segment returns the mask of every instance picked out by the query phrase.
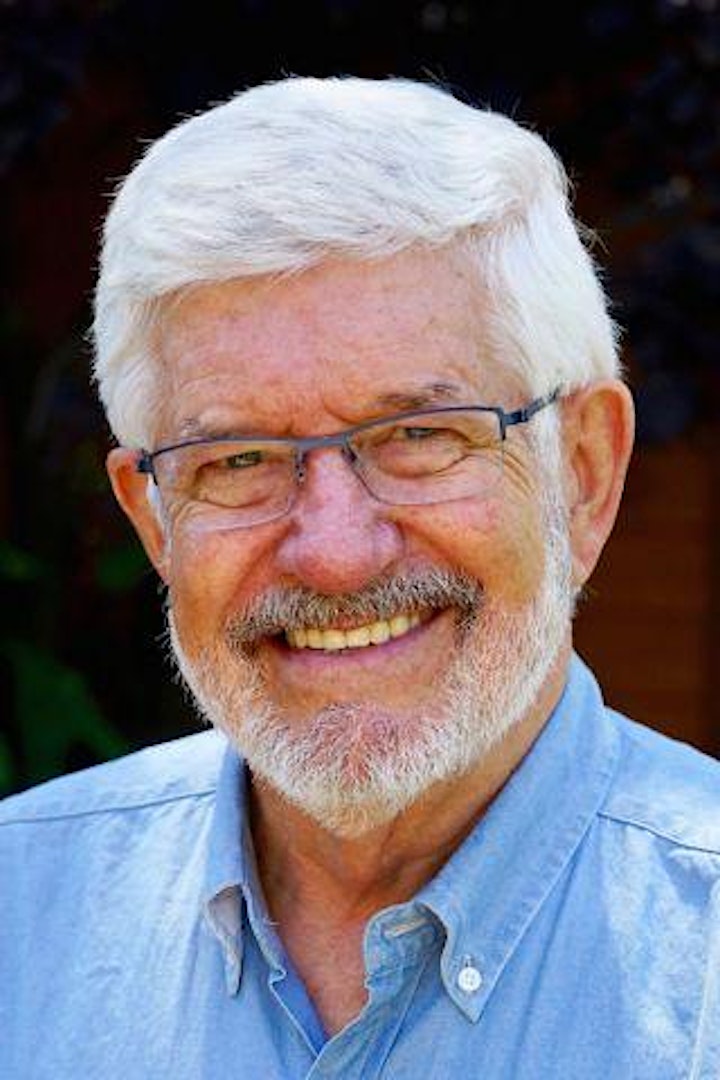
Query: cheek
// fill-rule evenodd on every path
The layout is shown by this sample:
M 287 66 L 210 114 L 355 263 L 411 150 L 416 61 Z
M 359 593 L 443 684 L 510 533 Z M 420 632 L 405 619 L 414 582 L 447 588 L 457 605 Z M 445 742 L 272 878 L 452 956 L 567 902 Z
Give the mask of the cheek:
M 539 511 L 533 504 L 505 499 L 493 499 L 477 505 L 468 500 L 445 506 L 433 524 L 433 546 L 436 553 L 440 552 L 453 568 L 463 571 L 479 581 L 489 596 L 496 596 L 511 605 L 523 606 L 536 594 L 545 569 L 545 552 L 544 531 Z
M 221 632 L 229 615 L 252 594 L 258 567 L 262 561 L 257 538 L 237 530 L 212 530 L 197 522 L 183 522 L 173 529 L 168 578 L 169 594 L 175 623 L 185 649 L 191 654 Z
M 511 504 L 505 508 L 502 534 L 505 538 L 502 571 L 506 578 L 505 591 L 509 600 L 520 605 L 525 604 L 536 595 L 544 575 L 546 563 L 546 547 L 544 526 L 540 515 L 534 507 L 518 507 Z

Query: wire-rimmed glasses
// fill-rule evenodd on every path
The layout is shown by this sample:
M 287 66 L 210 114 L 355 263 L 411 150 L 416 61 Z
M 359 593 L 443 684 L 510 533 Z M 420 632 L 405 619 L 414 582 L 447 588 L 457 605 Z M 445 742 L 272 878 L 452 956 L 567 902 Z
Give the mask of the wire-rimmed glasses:
M 223 513 L 234 527 L 251 527 L 278 519 L 290 511 L 305 477 L 308 454 L 336 446 L 369 493 L 380 502 L 393 505 L 429 505 L 470 497 L 487 497 L 496 487 L 502 474 L 503 449 L 509 427 L 525 423 L 560 396 L 558 389 L 510 413 L 501 407 L 484 405 L 429 407 L 362 423 L 331 435 L 303 437 L 239 436 L 194 439 L 139 453 L 138 471 L 152 476 L 165 504 L 194 502 Z

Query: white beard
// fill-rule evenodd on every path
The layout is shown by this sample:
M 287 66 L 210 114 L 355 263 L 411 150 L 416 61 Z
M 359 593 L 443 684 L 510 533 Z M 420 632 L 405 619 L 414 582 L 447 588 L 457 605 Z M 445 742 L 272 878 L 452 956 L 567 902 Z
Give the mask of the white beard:
M 291 716 L 275 704 L 256 659 L 224 641 L 207 648 L 192 663 L 184 653 L 170 610 L 168 616 L 170 638 L 177 663 L 203 718 L 224 732 L 245 759 L 252 772 L 331 833 L 351 838 L 388 822 L 415 802 L 434 784 L 466 774 L 529 712 L 567 638 L 573 611 L 568 537 L 563 507 L 556 501 L 546 509 L 546 566 L 538 594 L 523 608 L 508 610 L 483 595 L 465 630 L 459 629 L 456 654 L 434 696 L 432 707 L 409 715 L 401 710 L 385 710 L 376 703 L 330 704 L 308 720 Z

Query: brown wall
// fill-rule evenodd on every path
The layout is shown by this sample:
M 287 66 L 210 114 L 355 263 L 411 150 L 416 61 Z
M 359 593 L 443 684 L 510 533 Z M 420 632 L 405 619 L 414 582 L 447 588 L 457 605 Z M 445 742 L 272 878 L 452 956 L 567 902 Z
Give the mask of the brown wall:
M 717 683 L 720 666 L 718 615 L 720 611 L 720 552 L 718 494 L 717 432 L 707 431 L 667 445 L 640 448 L 633 461 L 616 530 L 592 582 L 587 599 L 576 623 L 577 650 L 590 661 L 601 681 L 608 702 L 634 718 L 713 753 L 720 754 L 720 716 Z

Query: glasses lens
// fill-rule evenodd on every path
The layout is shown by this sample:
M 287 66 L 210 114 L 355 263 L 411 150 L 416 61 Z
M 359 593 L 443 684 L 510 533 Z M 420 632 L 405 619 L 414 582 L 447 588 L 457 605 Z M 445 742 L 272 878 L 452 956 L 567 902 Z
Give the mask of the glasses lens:
M 292 448 L 270 442 L 230 440 L 187 445 L 159 454 L 155 461 L 155 472 L 161 492 L 166 499 L 204 503 L 210 508 L 232 511 L 235 522 L 250 524 L 269 519 L 284 512 L 292 501 L 295 484 L 294 454 Z
M 431 413 L 420 413 L 373 427 L 352 440 L 352 446 L 357 458 L 356 468 L 368 489 L 381 501 L 399 504 L 425 504 L 487 494 L 497 485 L 502 471 L 502 442 L 498 417 L 494 412 L 478 410 L 438 410 Z
M 350 438 L 355 471 L 371 494 L 384 503 L 404 505 L 431 504 L 473 496 L 484 497 L 496 487 L 502 472 L 503 445 L 498 415 L 489 409 L 450 409 L 410 415 L 375 424 Z M 157 453 L 154 459 L 154 473 L 165 504 L 201 504 L 208 513 L 216 514 L 218 526 L 245 527 L 270 521 L 283 515 L 293 503 L 297 485 L 295 448 L 282 442 L 244 439 L 192 443 Z

